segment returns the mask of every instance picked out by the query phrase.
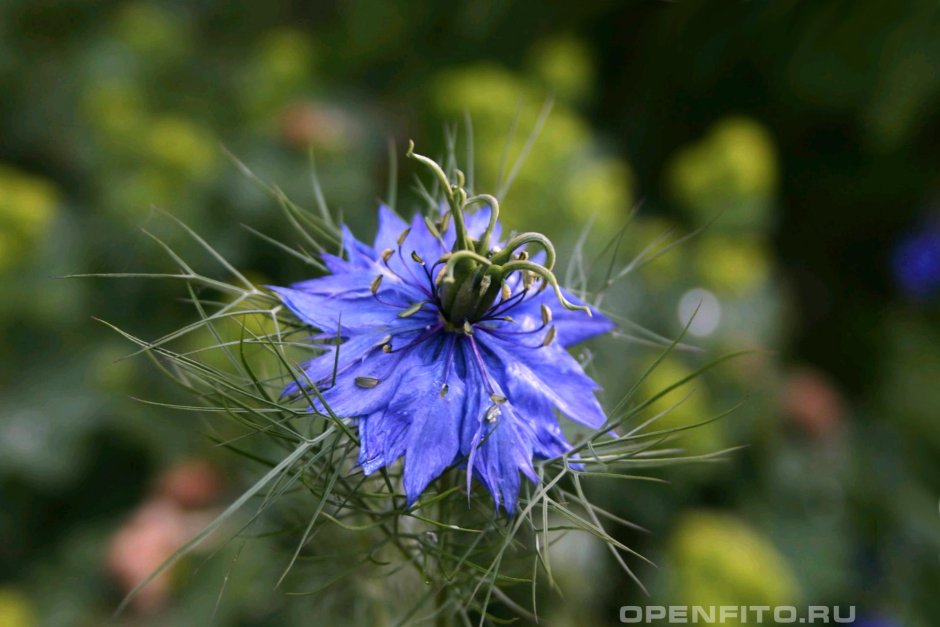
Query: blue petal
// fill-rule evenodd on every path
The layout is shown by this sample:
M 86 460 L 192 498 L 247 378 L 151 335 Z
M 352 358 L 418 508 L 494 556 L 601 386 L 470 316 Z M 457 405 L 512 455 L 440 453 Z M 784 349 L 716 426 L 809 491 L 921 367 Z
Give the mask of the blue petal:
M 370 267 L 375 260 L 378 259 L 378 255 L 374 249 L 356 239 L 346 225 L 342 225 L 341 230 L 341 239 L 343 250 L 349 261 L 354 267 L 362 269 Z
M 308 282 L 303 290 L 298 289 L 270 286 L 292 312 L 305 323 L 327 332 L 340 328 L 345 332 L 354 332 L 377 327 L 397 328 L 419 326 L 435 318 L 430 304 L 423 311 L 403 320 L 397 316 L 403 309 L 413 303 L 424 299 L 423 294 L 416 294 L 407 286 L 385 287 L 379 291 L 377 299 L 369 289 L 349 289 L 348 285 L 344 291 L 329 292 L 329 287 L 319 283 L 326 293 L 317 293 L 309 290 L 314 282 Z M 323 281 L 338 277 L 326 277 L 315 281 Z
M 422 215 L 417 214 L 412 218 L 411 229 L 401 247 L 406 257 L 410 257 L 412 252 L 416 252 L 429 266 L 433 264 L 444 254 L 450 251 L 453 245 L 453 239 L 446 237 L 439 239 L 434 236 L 428 228 Z M 450 226 L 449 233 L 454 229 Z
M 378 227 L 377 233 L 374 242 L 374 250 L 380 253 L 387 249 L 394 249 L 398 247 L 397 241 L 403 232 L 408 228 L 408 224 L 401 218 L 390 208 L 386 204 L 381 204 L 379 208 Z
M 472 452 L 471 442 L 483 423 L 486 411 L 492 403 L 470 349 L 469 345 L 465 339 L 461 338 L 458 344 L 455 360 L 455 368 L 454 375 L 461 377 L 465 384 L 465 394 L 464 419 L 460 438 L 461 442 L 461 454 L 468 459 Z M 468 468 L 468 474 L 472 476 L 472 468 Z
M 383 331 L 379 330 L 372 333 L 364 333 L 356 335 L 343 342 L 339 348 L 335 346 L 326 346 L 323 353 L 302 364 L 303 377 L 287 386 L 282 395 L 289 396 L 299 392 L 301 385 L 305 388 L 309 388 L 311 383 L 321 386 L 332 379 L 334 371 L 338 374 L 353 364 L 366 358 L 368 354 L 379 348 L 387 336 Z M 340 355 L 335 355 L 338 349 Z
M 404 482 L 409 504 L 413 504 L 427 486 L 455 461 L 459 448 L 459 432 L 463 414 L 463 382 L 457 377 L 449 377 L 449 392 L 442 398 L 443 362 L 440 358 L 444 335 L 431 338 L 415 347 L 396 369 L 399 377 L 394 393 L 384 410 L 374 412 L 360 422 L 360 463 L 367 474 L 392 463 L 405 454 Z
M 405 456 L 404 485 L 409 505 L 414 503 L 429 483 L 456 461 L 459 451 L 461 421 L 463 420 L 464 388 L 463 382 L 458 377 L 451 377 L 448 382 L 449 390 L 442 397 L 441 392 L 443 383 L 442 364 L 433 364 L 428 368 L 414 368 L 403 377 L 399 387 L 400 391 L 389 407 L 388 413 L 410 412 L 412 419 Z
M 397 415 L 387 415 L 384 409 L 359 420 L 360 452 L 358 462 L 366 475 L 393 463 L 404 453 L 411 417 L 405 414 Z
M 473 444 L 478 447 L 475 465 L 480 471 L 477 475 L 490 491 L 497 506 L 501 503 L 508 513 L 514 513 L 521 482 L 520 471 L 535 483 L 539 480 L 532 465 L 534 435 L 530 427 L 515 414 L 511 403 L 504 403 L 500 408 L 501 413 L 494 423 L 484 422 L 481 432 L 482 438 Z
M 380 350 L 373 351 L 367 358 L 353 362 L 351 366 L 337 375 L 335 385 L 322 393 L 323 398 L 334 413 L 341 417 L 358 417 L 370 414 L 387 406 L 397 391 L 400 380 L 405 372 L 414 365 L 414 349 L 408 349 L 400 352 L 386 353 Z M 364 384 L 363 379 L 373 379 L 378 382 L 369 388 L 372 383 Z M 321 403 L 317 402 L 318 410 Z
M 549 459 L 557 457 L 568 451 L 571 447 L 560 426 L 550 403 L 545 397 L 528 388 L 520 387 L 512 392 L 512 401 L 515 413 L 521 417 L 530 426 L 534 433 L 533 452 L 536 457 L 543 459 Z
M 553 323 L 557 330 L 557 340 L 562 346 L 567 347 L 580 343 L 596 336 L 608 333 L 616 328 L 616 324 L 594 307 L 590 307 L 592 315 L 588 317 L 584 311 L 572 311 L 562 306 L 552 294 L 542 293 L 550 301 L 547 303 L 553 314 Z M 565 290 L 561 290 L 566 299 L 576 305 L 583 305 L 587 303 Z
M 361 269 L 360 265 L 353 263 L 335 255 L 328 253 L 321 253 L 320 257 L 332 275 L 336 275 L 349 273 Z
M 609 319 L 596 309 L 591 307 L 592 315 L 588 316 L 585 312 L 569 310 L 561 305 L 551 289 L 547 289 L 532 298 L 528 298 L 511 310 L 510 315 L 517 319 L 524 315 L 541 320 L 541 305 L 545 304 L 552 312 L 552 324 L 556 327 L 557 335 L 556 340 L 561 346 L 568 347 L 609 332 L 616 328 L 616 324 Z M 585 305 L 583 301 L 566 290 L 561 290 L 566 299 L 576 305 Z
M 511 514 L 514 510 L 521 483 L 519 475 L 520 471 L 536 483 L 537 478 L 532 465 L 533 447 L 536 437 L 532 429 L 521 416 L 511 402 L 499 404 L 499 414 L 493 423 L 487 422 L 484 417 L 493 404 L 479 367 L 466 341 L 463 346 L 463 371 L 466 382 L 466 396 L 463 427 L 461 433 L 461 454 L 467 458 L 467 475 L 468 491 L 473 477 L 481 481 L 490 492 L 497 507 L 501 505 Z M 493 393 L 505 395 L 497 380 L 491 382 Z
M 532 393 L 539 394 L 573 421 L 595 428 L 602 426 L 607 418 L 593 392 L 600 387 L 584 373 L 579 363 L 562 347 L 557 344 L 536 348 L 525 347 L 503 340 L 484 332 L 477 335 L 477 341 L 486 351 L 484 357 L 488 366 L 508 390 L 507 397 L 514 401 L 516 395 L 526 396 Z

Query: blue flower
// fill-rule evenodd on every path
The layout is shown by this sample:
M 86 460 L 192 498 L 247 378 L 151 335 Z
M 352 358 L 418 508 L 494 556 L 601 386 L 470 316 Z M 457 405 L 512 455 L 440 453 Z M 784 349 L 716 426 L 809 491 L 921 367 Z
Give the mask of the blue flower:
M 895 249 L 893 257 L 893 267 L 895 278 L 906 293 L 916 299 L 926 299 L 940 291 L 940 225 L 933 225 L 904 238 Z
M 321 330 L 320 340 L 341 335 L 342 341 L 303 365 L 305 382 L 316 384 L 327 406 L 338 416 L 356 418 L 360 441 L 359 464 L 367 475 L 404 458 L 403 483 L 410 506 L 431 482 L 454 464 L 466 467 L 468 491 L 474 476 L 491 492 L 496 505 L 513 513 L 521 486 L 520 473 L 537 483 L 533 460 L 554 458 L 571 449 L 553 411 L 594 430 L 605 424 L 606 416 L 595 396 L 598 387 L 565 348 L 614 328 L 610 321 L 559 288 L 548 268 L 555 257 L 550 243 L 534 233 L 515 237 L 503 248 L 494 200 L 472 213 L 462 209 L 481 197 L 467 200 L 464 193 L 456 210 L 444 213 L 439 227 L 418 215 L 408 224 L 386 206 L 380 207 L 378 232 L 372 247 L 358 240 L 344 227 L 341 235 L 345 258 L 327 254 L 322 257 L 331 274 L 285 287 L 271 287 L 302 322 Z M 535 242 L 545 249 L 529 259 L 525 247 Z M 297 394 L 300 388 L 294 383 L 284 393 Z M 313 409 L 324 411 L 317 400 Z

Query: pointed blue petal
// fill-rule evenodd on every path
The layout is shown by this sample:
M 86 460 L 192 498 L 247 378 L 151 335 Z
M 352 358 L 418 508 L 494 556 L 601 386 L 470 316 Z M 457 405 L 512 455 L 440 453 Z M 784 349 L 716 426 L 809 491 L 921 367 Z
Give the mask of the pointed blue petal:
M 344 223 L 341 228 L 341 240 L 343 251 L 350 263 L 356 267 L 364 269 L 370 267 L 375 260 L 378 259 L 378 253 L 373 249 L 367 245 L 359 241 L 352 233 Z
M 339 417 L 357 417 L 367 415 L 386 407 L 396 393 L 401 378 L 406 369 L 410 366 L 412 349 L 399 352 L 386 353 L 381 350 L 374 350 L 367 358 L 353 363 L 350 367 L 339 373 L 334 386 L 322 392 L 323 399 L 332 411 Z M 320 403 L 316 402 L 317 409 L 322 410 Z
M 408 224 L 384 203 L 379 206 L 378 228 L 374 243 L 374 250 L 380 254 L 387 249 L 394 249 L 398 247 L 397 241 L 404 231 L 408 228 Z
M 271 290 L 278 294 L 282 301 L 299 318 L 304 322 L 326 332 L 340 328 L 345 332 L 355 332 L 380 326 L 394 328 L 419 326 L 434 318 L 435 314 L 430 305 L 424 310 L 404 319 L 398 316 L 408 305 L 423 299 L 423 295 L 405 292 L 390 286 L 379 291 L 379 298 L 374 297 L 367 288 L 364 295 L 361 290 L 348 290 L 344 292 L 332 294 L 317 294 L 307 290 L 270 286 Z
M 360 440 L 360 450 L 358 462 L 366 475 L 370 474 L 381 468 L 393 464 L 404 452 L 406 440 L 410 423 L 410 415 L 387 415 L 383 409 L 359 420 L 358 428 Z
M 524 396 L 533 393 L 539 394 L 573 421 L 595 428 L 602 426 L 606 420 L 605 414 L 594 394 L 600 387 L 584 373 L 579 363 L 562 347 L 557 344 L 535 348 L 524 347 L 505 341 L 487 333 L 479 333 L 476 341 L 486 349 L 485 359 L 490 369 L 508 390 L 508 398 L 513 401 L 517 395 Z
M 535 438 L 530 427 L 515 414 L 511 404 L 506 403 L 501 406 L 500 414 L 493 423 L 484 422 L 481 439 L 478 445 L 475 464 L 479 471 L 478 476 L 491 493 L 497 506 L 502 505 L 509 514 L 514 513 L 521 484 L 520 471 L 532 481 L 537 482 L 538 478 L 532 465 L 533 449 L 532 443 Z
M 403 378 L 399 387 L 402 395 L 394 400 L 389 411 L 410 411 L 412 419 L 405 456 L 404 485 L 409 504 L 414 503 L 430 482 L 455 462 L 459 451 L 460 429 L 463 416 L 464 386 L 459 378 L 451 377 L 448 382 L 449 390 L 442 397 L 443 376 L 434 376 L 442 371 L 440 364 L 433 364 L 431 368 L 413 369 Z
M 412 218 L 411 229 L 401 247 L 405 257 L 410 257 L 411 253 L 415 252 L 430 266 L 436 262 L 443 254 L 450 251 L 453 241 L 449 243 L 436 238 L 429 230 L 422 215 L 417 214 Z
M 334 275 L 350 273 L 360 269 L 360 267 L 355 264 L 335 255 L 328 253 L 321 253 L 320 258 L 326 266 L 329 271 Z
M 534 482 L 537 478 L 531 462 L 537 437 L 531 425 L 511 402 L 505 402 L 498 405 L 499 410 L 494 422 L 489 422 L 484 418 L 494 403 L 490 393 L 506 396 L 506 391 L 497 380 L 491 380 L 492 389 L 487 389 L 480 368 L 468 345 L 464 343 L 462 370 L 466 383 L 464 423 L 461 432 L 461 455 L 467 458 L 468 487 L 473 478 L 480 480 L 490 492 L 497 508 L 501 506 L 508 512 L 513 513 L 521 484 L 519 474 L 523 473 Z M 549 418 L 554 419 L 547 402 L 542 405 L 549 413 Z

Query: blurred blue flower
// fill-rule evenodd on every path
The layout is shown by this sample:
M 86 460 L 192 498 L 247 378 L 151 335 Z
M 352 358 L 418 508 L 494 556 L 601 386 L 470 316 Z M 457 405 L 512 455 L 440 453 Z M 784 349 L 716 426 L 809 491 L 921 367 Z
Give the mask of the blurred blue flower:
M 537 483 L 533 460 L 557 457 L 570 449 L 552 408 L 590 428 L 599 428 L 607 419 L 594 394 L 598 387 L 565 348 L 611 329 L 615 325 L 596 311 L 592 316 L 563 307 L 551 292 L 534 283 L 532 274 L 518 271 L 506 277 L 495 298 L 484 309 L 456 320 L 445 305 L 443 271 L 456 239 L 453 221 L 437 236 L 420 215 L 409 225 L 385 205 L 379 209 L 379 228 L 373 246 L 362 243 L 343 227 L 344 258 L 322 255 L 331 275 L 273 289 L 300 320 L 320 330 L 320 341 L 341 335 L 342 342 L 303 365 L 306 384 L 316 384 L 328 408 L 340 416 L 357 418 L 360 442 L 359 463 L 367 475 L 404 457 L 404 489 L 411 505 L 429 484 L 455 463 L 466 467 L 468 491 L 474 475 L 488 488 L 497 506 L 513 513 L 521 486 L 520 472 Z M 467 233 L 476 241 L 485 233 L 492 212 L 485 207 L 465 216 Z M 501 246 L 498 222 L 492 232 L 494 250 Z M 301 390 L 294 383 L 284 393 L 295 394 Z M 570 294 L 563 293 L 571 303 L 583 304 Z M 542 264 L 543 252 L 530 260 Z M 326 411 L 317 400 L 313 409 Z
M 920 299 L 932 297 L 940 290 L 940 225 L 931 225 L 901 240 L 894 253 L 893 262 L 894 275 L 903 290 L 910 296 Z

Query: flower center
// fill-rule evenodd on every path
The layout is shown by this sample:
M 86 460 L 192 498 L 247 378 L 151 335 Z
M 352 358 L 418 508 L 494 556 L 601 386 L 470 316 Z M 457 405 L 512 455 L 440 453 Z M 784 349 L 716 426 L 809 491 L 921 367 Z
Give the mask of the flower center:
M 470 196 L 465 188 L 465 176 L 456 169 L 453 182 L 437 162 L 414 152 L 414 144 L 410 141 L 407 155 L 429 168 L 439 180 L 449 206 L 445 219 L 453 219 L 456 235 L 453 249 L 438 261 L 444 265 L 435 280 L 444 320 L 456 329 L 477 321 L 488 313 L 500 297 L 504 301 L 511 299 L 510 278 L 517 273 L 521 274 L 521 283 L 526 291 L 540 282 L 540 290 L 551 285 L 561 305 L 570 310 L 581 310 L 591 315 L 589 307 L 572 304 L 564 296 L 552 271 L 555 261 L 555 250 L 550 240 L 540 233 L 528 232 L 513 236 L 502 249 L 491 248 L 491 241 L 499 216 L 499 201 L 489 193 Z M 479 240 L 472 239 L 467 231 L 465 214 L 472 206 L 489 205 L 491 212 L 486 229 Z M 526 247 L 535 244 L 545 252 L 545 263 L 540 264 L 530 260 Z

